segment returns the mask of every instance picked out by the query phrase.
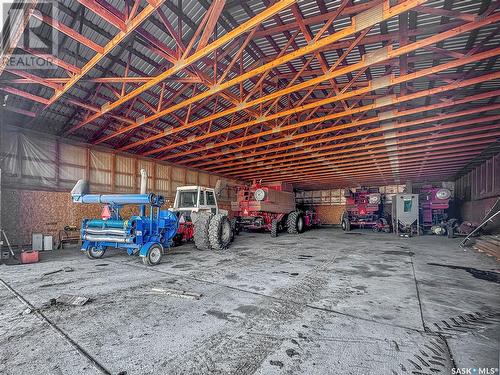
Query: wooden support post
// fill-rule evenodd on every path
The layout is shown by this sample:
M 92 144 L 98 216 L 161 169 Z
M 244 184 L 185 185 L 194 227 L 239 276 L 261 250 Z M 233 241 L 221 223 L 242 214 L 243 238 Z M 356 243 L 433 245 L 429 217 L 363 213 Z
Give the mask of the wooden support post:
M 111 192 L 114 193 L 115 193 L 116 189 L 116 153 L 112 152 L 114 153 L 111 153 L 111 179 L 110 184 Z
M 88 147 L 86 147 L 86 163 L 85 168 L 86 166 L 85 173 L 85 178 L 88 182 L 90 185 L 90 180 L 91 172 L 90 174 L 91 163 L 91 159 L 90 148 Z
M 133 193 L 135 193 L 139 191 L 137 180 L 138 180 L 138 157 L 135 157 L 133 161 L 133 168 L 132 172 L 133 182 Z

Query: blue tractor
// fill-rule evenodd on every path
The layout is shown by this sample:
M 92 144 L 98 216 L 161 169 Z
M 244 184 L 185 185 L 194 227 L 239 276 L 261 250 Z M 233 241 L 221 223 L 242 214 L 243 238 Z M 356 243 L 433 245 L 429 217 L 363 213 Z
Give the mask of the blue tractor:
M 71 192 L 73 202 L 84 204 L 104 204 L 102 217 L 98 219 L 84 219 L 81 226 L 82 251 L 91 259 L 97 259 L 102 257 L 108 248 L 118 248 L 125 249 L 129 255 L 138 255 L 142 257 L 143 263 L 149 266 L 159 264 L 165 251 L 170 247 L 172 240 L 178 229 L 178 218 L 174 213 L 168 210 L 160 210 L 165 202 L 164 196 L 152 194 L 87 194 L 88 186 L 87 181 L 79 180 Z M 125 205 L 139 205 L 139 214 L 123 219 L 120 214 L 120 210 Z

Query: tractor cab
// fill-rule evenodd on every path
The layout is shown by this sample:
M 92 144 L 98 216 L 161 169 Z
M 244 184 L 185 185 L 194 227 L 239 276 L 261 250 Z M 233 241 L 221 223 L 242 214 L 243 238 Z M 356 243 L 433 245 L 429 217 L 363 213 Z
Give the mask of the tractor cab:
M 216 195 L 213 188 L 198 186 L 184 186 L 180 187 L 177 187 L 173 210 L 174 212 L 178 212 L 183 219 L 187 221 L 191 221 L 191 214 L 194 212 L 209 212 L 215 215 L 219 213 Z

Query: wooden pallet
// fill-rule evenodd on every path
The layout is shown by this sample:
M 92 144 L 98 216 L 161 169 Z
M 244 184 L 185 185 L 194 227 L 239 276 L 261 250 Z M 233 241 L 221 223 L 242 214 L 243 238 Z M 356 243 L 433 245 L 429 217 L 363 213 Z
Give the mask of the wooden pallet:
M 483 252 L 488 255 L 495 257 L 497 261 L 500 261 L 500 237 L 497 235 L 485 235 L 487 236 L 482 236 L 476 239 L 473 248 L 479 252 Z

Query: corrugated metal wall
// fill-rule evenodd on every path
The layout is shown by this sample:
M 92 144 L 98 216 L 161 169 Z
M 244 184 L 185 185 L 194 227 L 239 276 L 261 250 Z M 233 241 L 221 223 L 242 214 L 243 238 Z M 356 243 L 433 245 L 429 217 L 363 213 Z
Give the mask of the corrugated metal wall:
M 301 191 L 296 193 L 297 203 L 301 204 L 318 205 L 346 205 L 345 189 L 331 189 L 329 190 Z M 403 192 L 405 188 L 405 185 L 389 185 L 379 187 L 379 192 L 385 195 L 386 200 L 390 200 L 394 194 Z M 354 191 L 357 188 L 350 188 Z
M 66 224 L 79 226 L 83 218 L 98 217 L 101 209 L 99 205 L 77 205 L 72 203 L 69 192 L 78 179 L 88 179 L 91 191 L 96 193 L 115 192 L 138 193 L 140 182 L 139 169 L 144 168 L 148 174 L 148 191 L 163 194 L 172 204 L 177 186 L 190 184 L 214 187 L 218 179 L 231 183 L 237 182 L 213 175 L 127 154 L 116 154 L 100 148 L 91 148 L 87 145 L 70 143 L 66 141 L 20 130 L 15 128 L 1 127 L 0 132 L 0 168 L 2 176 L 2 222 L 10 240 L 15 245 L 26 245 L 30 243 L 32 233 L 51 234 L 57 242 L 58 236 Z M 234 190 L 226 189 L 221 195 L 219 200 L 221 208 L 230 209 L 230 201 L 234 196 Z
M 5 187 L 32 190 L 69 191 L 78 179 L 87 179 L 92 192 L 137 192 L 140 181 L 139 170 L 144 167 L 148 174 L 148 190 L 164 195 L 169 199 L 173 199 L 177 187 L 183 185 L 200 185 L 214 187 L 219 178 L 231 183 L 237 182 L 214 175 L 171 165 L 165 163 L 126 154 L 117 154 L 105 150 L 91 148 L 87 145 L 73 144 L 55 138 L 43 137 L 38 134 L 23 132 L 15 128 L 3 128 L 0 133 L 0 166 L 4 178 L 3 183 Z M 232 191 L 224 191 L 221 201 L 232 199 Z
M 479 166 L 461 177 L 455 182 L 456 196 L 461 199 L 467 201 L 476 200 L 493 197 L 496 197 L 500 195 L 500 153 L 487 160 Z
M 298 204 L 309 205 L 314 207 L 319 216 L 322 223 L 327 224 L 333 224 L 338 225 L 341 221 L 341 216 L 345 209 L 346 202 L 345 193 L 345 189 L 331 189 L 327 190 L 303 191 L 296 192 L 296 200 Z M 394 194 L 403 192 L 405 188 L 405 185 L 391 185 L 379 187 L 379 192 L 385 195 L 385 203 L 390 204 Z M 356 188 L 352 188 L 353 192 Z
M 480 223 L 487 213 L 491 210 L 495 203 L 500 197 L 500 154 L 497 154 L 458 179 L 455 183 L 455 189 L 456 197 L 461 199 L 461 213 L 462 219 L 476 224 Z M 496 234 L 500 233 L 500 217 L 496 217 L 493 222 L 489 222 L 485 228 L 486 232 Z

